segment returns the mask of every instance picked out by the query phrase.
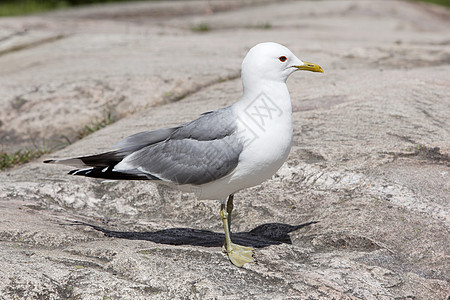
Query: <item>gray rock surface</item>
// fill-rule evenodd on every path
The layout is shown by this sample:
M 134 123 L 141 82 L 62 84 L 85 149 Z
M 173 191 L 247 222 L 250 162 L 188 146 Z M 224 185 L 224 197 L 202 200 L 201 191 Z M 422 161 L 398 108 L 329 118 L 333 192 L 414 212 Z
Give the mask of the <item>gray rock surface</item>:
M 444 8 L 403 1 L 311 1 L 253 4 L 245 0 L 230 7 L 221 2 L 189 2 L 188 9 L 183 2 L 143 3 L 85 8 L 28 17 L 0 19 L 1 137 L 3 149 L 16 149 L 44 139 L 49 143 L 64 135 L 74 137 L 77 131 L 111 109 L 121 120 L 49 156 L 60 157 L 95 153 L 106 149 L 124 136 L 140 131 L 175 125 L 196 118 L 200 113 L 235 103 L 241 92 L 239 66 L 247 50 L 260 41 L 275 41 L 286 45 L 301 58 L 322 65 L 326 74 L 296 73 L 288 81 L 293 105 L 295 136 L 290 158 L 277 174 L 263 185 L 237 193 L 232 231 L 245 243 L 257 244 L 257 263 L 235 268 L 220 251 L 222 233 L 218 201 L 196 201 L 194 196 L 149 183 L 133 182 L 108 183 L 64 175 L 70 168 L 33 162 L 0 173 L 0 299 L 393 299 L 448 299 L 449 293 L 450 98 L 450 12 Z M 209 31 L 191 30 L 200 24 L 208 25 Z M 294 231 L 285 225 L 305 225 Z M 267 236 L 274 231 L 281 236 Z

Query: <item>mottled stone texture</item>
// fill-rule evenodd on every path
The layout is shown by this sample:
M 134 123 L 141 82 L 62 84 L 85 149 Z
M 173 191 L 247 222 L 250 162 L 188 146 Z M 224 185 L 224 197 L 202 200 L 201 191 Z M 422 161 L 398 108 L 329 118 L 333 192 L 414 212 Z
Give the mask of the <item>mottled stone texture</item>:
M 236 194 L 232 231 L 239 242 L 256 246 L 257 263 L 235 268 L 221 252 L 222 227 L 218 201 L 196 201 L 194 196 L 144 182 L 120 182 L 105 184 L 98 181 L 64 175 L 70 168 L 35 161 L 0 173 L 0 299 L 447 299 L 449 295 L 450 95 L 450 12 L 444 8 L 404 1 L 307 1 L 254 4 L 249 1 L 169 1 L 93 7 L 26 17 L 0 19 L 0 139 L 3 150 L 11 151 L 44 143 L 53 146 L 75 139 L 79 130 L 102 119 L 105 112 L 112 112 L 119 121 L 52 154 L 46 158 L 91 154 L 106 149 L 124 136 L 144 130 L 175 125 L 196 118 L 200 113 L 229 105 L 239 99 L 242 87 L 238 77 L 241 61 L 249 48 L 262 41 L 276 41 L 289 47 L 299 58 L 322 65 L 324 74 L 298 72 L 289 79 L 294 118 L 294 145 L 287 162 L 269 182 Z

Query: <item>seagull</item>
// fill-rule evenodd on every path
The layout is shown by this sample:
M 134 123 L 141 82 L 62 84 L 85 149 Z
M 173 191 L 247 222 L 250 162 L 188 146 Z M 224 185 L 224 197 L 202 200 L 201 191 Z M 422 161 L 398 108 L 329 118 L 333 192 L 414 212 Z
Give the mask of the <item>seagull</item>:
M 324 73 L 320 66 L 300 60 L 285 46 L 272 42 L 259 43 L 249 50 L 242 63 L 241 76 L 243 87 L 243 95 L 239 101 L 230 106 L 202 114 L 200 118 L 180 126 L 136 133 L 120 141 L 112 147 L 113 150 L 99 154 L 72 158 L 45 160 L 44 163 L 52 163 L 68 165 L 78 168 L 68 174 L 110 180 L 146 180 L 175 187 L 184 192 L 192 192 L 200 199 L 221 200 L 220 214 L 225 234 L 223 250 L 234 265 L 241 267 L 246 263 L 256 262 L 253 257 L 254 249 L 232 243 L 230 231 L 234 194 L 239 191 L 260 184 L 273 176 L 286 160 L 291 149 L 293 133 L 291 100 L 286 81 L 291 74 L 299 70 Z

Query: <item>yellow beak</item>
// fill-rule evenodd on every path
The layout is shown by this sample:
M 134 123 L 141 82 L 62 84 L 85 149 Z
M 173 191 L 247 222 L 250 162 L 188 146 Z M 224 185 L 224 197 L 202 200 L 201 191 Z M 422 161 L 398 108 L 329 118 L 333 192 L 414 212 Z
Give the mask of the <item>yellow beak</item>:
M 323 69 L 319 66 L 313 63 L 306 62 L 302 62 L 304 63 L 304 65 L 294 66 L 292 67 L 298 68 L 300 70 L 304 70 L 308 71 L 324 73 Z

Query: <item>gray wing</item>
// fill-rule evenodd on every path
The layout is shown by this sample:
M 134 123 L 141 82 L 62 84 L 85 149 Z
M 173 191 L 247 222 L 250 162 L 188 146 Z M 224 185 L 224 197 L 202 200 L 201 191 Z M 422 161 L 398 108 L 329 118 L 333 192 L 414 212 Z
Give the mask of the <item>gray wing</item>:
M 176 129 L 166 140 L 145 147 L 124 158 L 114 169 L 121 172 L 134 174 L 139 173 L 147 174 L 163 180 L 179 184 L 187 184 L 200 185 L 218 179 L 230 173 L 237 165 L 244 143 L 238 138 L 236 120 L 231 108 L 225 108 L 205 115 Z
M 166 139 L 176 130 L 180 127 L 175 127 L 173 128 L 165 128 L 151 131 L 147 131 L 134 134 L 125 138 L 112 146 L 113 149 L 117 149 L 121 152 L 131 153 L 151 144 L 157 143 Z
M 44 163 L 52 163 L 69 165 L 80 168 L 91 167 L 104 167 L 113 166 L 117 164 L 127 156 L 149 145 L 160 142 L 168 138 L 178 127 L 166 128 L 138 133 L 125 138 L 111 147 L 116 150 L 93 155 L 62 159 L 44 161 Z

